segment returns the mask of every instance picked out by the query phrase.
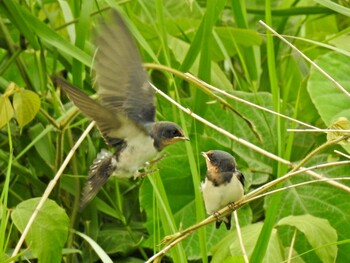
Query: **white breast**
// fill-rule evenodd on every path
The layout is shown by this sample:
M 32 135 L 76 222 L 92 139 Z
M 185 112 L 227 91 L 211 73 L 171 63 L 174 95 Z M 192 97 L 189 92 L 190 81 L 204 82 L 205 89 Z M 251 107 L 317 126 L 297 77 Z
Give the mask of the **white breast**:
M 237 201 L 243 196 L 244 192 L 243 186 L 235 175 L 234 175 L 229 183 L 217 186 L 215 186 L 211 181 L 206 178 L 204 183 L 203 181 L 201 187 L 207 213 L 211 215 L 229 204 L 229 203 Z
M 139 133 L 139 134 L 131 139 L 127 140 L 127 146 L 121 153 L 117 165 L 117 170 L 114 175 L 121 177 L 133 177 L 131 176 L 137 177 L 138 173 L 138 170 L 144 167 L 145 163 L 153 159 L 157 154 L 157 152 L 153 145 L 154 140 L 150 137 L 143 133 Z

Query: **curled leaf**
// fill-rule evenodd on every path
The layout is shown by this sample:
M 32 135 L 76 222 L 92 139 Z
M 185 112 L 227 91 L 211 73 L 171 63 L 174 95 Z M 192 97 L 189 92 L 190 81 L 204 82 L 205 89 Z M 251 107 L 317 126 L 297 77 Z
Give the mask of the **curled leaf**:
M 339 132 L 337 131 L 328 132 L 327 135 L 327 139 L 328 141 L 336 139 L 339 137 L 343 136 L 350 136 L 350 133 L 348 132 L 342 132 L 342 130 L 350 130 L 350 124 L 349 120 L 345 117 L 340 117 L 330 125 L 329 129 L 334 130 L 339 130 Z M 343 140 L 338 144 L 345 145 L 350 142 L 350 137 L 349 137 L 345 140 Z

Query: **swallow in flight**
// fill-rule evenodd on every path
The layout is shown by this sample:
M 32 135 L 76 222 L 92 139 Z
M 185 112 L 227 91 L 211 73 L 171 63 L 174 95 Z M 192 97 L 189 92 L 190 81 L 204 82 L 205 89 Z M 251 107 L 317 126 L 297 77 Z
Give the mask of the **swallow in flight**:
M 81 211 L 89 201 L 94 198 L 100 189 L 106 182 L 110 176 L 127 177 L 137 177 L 141 174 L 137 171 L 142 168 L 167 146 L 179 141 L 189 140 L 184 134 L 182 130 L 176 123 L 165 121 L 155 122 L 155 115 L 156 111 L 154 91 L 144 70 L 137 47 L 125 23 L 117 11 L 113 11 L 108 19 L 101 24 L 97 32 L 96 41 L 97 50 L 95 56 L 94 68 L 96 77 L 98 101 L 92 99 L 79 89 L 72 85 L 64 79 L 56 77 L 53 81 L 66 92 L 68 96 L 84 115 L 94 120 L 107 145 L 114 149 L 114 154 L 104 149 L 99 153 L 90 168 L 86 184 L 83 190 L 80 206 Z

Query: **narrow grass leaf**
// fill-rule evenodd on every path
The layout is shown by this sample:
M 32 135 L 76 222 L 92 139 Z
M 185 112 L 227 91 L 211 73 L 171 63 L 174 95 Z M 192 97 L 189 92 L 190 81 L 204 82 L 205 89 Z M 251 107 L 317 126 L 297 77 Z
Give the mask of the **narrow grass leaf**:
M 104 263 L 113 263 L 112 259 L 108 256 L 106 252 L 100 247 L 98 243 L 88 236 L 82 233 L 78 232 L 75 231 L 75 233 L 84 239 L 91 247 L 98 256 L 100 260 Z
M 319 3 L 319 4 L 324 6 L 336 12 L 346 16 L 350 17 L 350 9 L 345 7 L 345 6 L 340 5 L 335 2 L 327 0 L 315 0 L 315 2 Z
M 48 44 L 53 48 L 57 48 L 62 53 L 78 60 L 87 66 L 91 66 L 91 57 L 83 51 L 73 45 L 68 41 L 54 31 L 32 14 L 26 9 L 18 5 L 16 2 L 12 1 L 16 6 L 19 13 L 25 19 L 26 23 L 34 34 L 40 37 L 40 39 Z

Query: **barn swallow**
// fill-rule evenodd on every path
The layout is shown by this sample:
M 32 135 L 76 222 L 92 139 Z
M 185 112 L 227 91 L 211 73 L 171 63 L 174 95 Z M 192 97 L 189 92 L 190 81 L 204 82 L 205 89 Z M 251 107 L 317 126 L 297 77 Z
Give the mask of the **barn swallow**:
M 244 176 L 236 167 L 235 158 L 226 152 L 218 150 L 213 150 L 201 153 L 206 160 L 207 171 L 205 181 L 201 185 L 205 206 L 207 213 L 211 215 L 215 215 L 217 211 L 238 200 L 244 195 Z M 216 221 L 216 228 L 219 228 L 223 220 L 228 230 L 231 226 L 231 213 L 223 218 Z
M 67 93 L 69 97 L 84 115 L 94 120 L 102 136 L 109 147 L 114 148 L 114 154 L 104 149 L 99 153 L 90 168 L 86 184 L 83 191 L 80 206 L 80 211 L 95 196 L 111 175 L 122 177 L 137 177 L 141 174 L 137 171 L 144 167 L 146 163 L 154 158 L 165 147 L 179 141 L 189 140 L 184 134 L 182 130 L 176 123 L 164 121 L 155 122 L 155 115 L 156 111 L 154 91 L 142 66 L 142 62 L 135 43 L 126 25 L 117 11 L 113 11 L 107 20 L 101 23 L 96 38 L 96 44 L 97 48 L 94 65 L 99 102 L 92 99 L 83 92 L 63 79 L 55 77 L 54 81 Z

